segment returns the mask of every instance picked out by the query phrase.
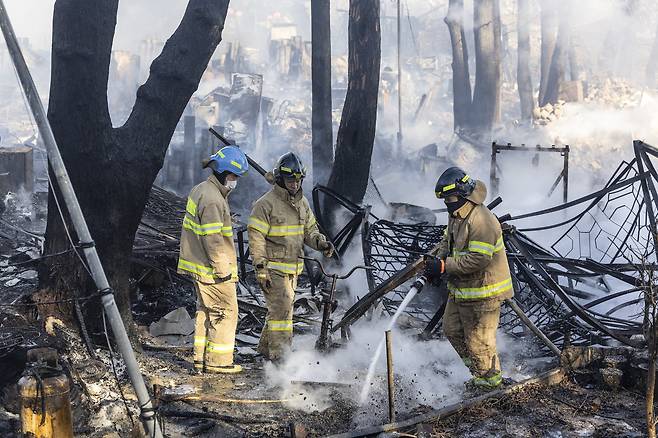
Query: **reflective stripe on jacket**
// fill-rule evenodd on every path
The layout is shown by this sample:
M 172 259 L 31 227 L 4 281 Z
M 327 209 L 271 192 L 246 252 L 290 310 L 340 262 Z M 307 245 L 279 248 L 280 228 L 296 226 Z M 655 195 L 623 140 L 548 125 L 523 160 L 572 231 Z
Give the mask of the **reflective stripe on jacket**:
M 249 246 L 251 255 L 255 266 L 262 265 L 282 273 L 298 275 L 303 271 L 303 261 L 298 258 L 304 255 L 303 248 L 305 244 L 317 250 L 320 243 L 326 240 L 325 236 L 320 233 L 313 213 L 307 200 L 301 190 L 294 196 L 290 195 L 287 190 L 275 184 L 272 189 L 254 203 L 248 226 Z
M 436 255 L 445 259 L 445 270 L 448 277 L 448 288 L 455 301 L 470 301 L 492 299 L 502 300 L 513 297 L 514 292 L 499 220 L 482 204 L 486 196 L 486 186 L 481 181 L 477 181 L 475 190 L 468 198 L 468 202 L 448 218 L 448 225 Z
M 189 275 L 198 281 L 205 283 L 215 283 L 217 279 L 229 277 L 231 282 L 237 282 L 237 263 L 230 210 L 227 200 L 229 189 L 222 185 L 212 174 L 207 180 L 199 184 L 192 189 L 187 200 L 185 216 L 183 218 L 178 266 L 178 272 Z

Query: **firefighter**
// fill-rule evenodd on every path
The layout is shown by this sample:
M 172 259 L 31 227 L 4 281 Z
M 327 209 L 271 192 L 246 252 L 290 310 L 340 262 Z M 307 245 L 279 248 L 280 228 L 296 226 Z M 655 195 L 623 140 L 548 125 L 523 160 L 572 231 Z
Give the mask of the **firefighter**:
M 248 171 L 248 163 L 245 155 L 237 146 L 228 146 L 221 149 L 204 161 L 203 166 L 211 168 L 212 174 L 205 181 L 195 186 L 191 191 L 188 198 L 182 228 L 178 266 L 178 272 L 193 277 L 197 299 L 197 307 L 194 338 L 194 368 L 196 373 L 237 373 L 241 371 L 241 366 L 233 363 L 233 357 L 238 315 L 236 284 L 238 280 L 236 254 L 234 245 L 231 214 L 227 199 L 230 192 L 236 187 L 238 178 Z
M 331 257 L 334 251 L 334 246 L 318 229 L 315 218 L 307 199 L 303 196 L 302 183 L 306 173 L 301 161 L 294 153 L 290 152 L 280 157 L 273 172 L 274 182 L 272 189 L 254 203 L 248 226 L 248 231 L 250 250 L 258 282 L 265 295 L 268 312 L 257 350 L 268 360 L 279 361 L 290 348 L 292 342 L 294 293 L 298 275 L 302 272 L 304 264 L 302 260 L 304 244 L 323 252 L 324 257 Z
M 443 275 L 447 275 L 449 295 L 443 318 L 443 329 L 449 341 L 470 371 L 473 377 L 466 385 L 489 390 L 498 387 L 503 381 L 496 345 L 496 332 L 498 327 L 502 300 L 513 298 L 513 288 L 499 220 L 483 205 L 487 192 L 483 182 L 472 179 L 459 167 L 450 167 L 439 177 L 435 191 L 437 197 L 444 200 L 449 214 L 448 224 L 435 256 L 426 260 L 425 275 L 435 283 Z

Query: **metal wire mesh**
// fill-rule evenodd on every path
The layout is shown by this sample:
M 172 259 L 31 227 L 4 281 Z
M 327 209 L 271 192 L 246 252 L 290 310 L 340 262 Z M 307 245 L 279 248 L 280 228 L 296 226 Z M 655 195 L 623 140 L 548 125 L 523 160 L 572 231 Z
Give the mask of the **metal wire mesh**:
M 437 226 L 422 224 L 404 224 L 396 223 L 386 220 L 380 220 L 373 223 L 368 229 L 363 242 L 365 264 L 376 269 L 368 272 L 367 276 L 370 290 L 374 289 L 406 266 L 428 252 L 439 243 L 445 229 L 444 225 Z M 422 294 L 412 301 L 406 311 L 408 315 L 424 323 L 428 322 L 436 311 L 438 307 L 436 294 Z M 385 310 L 390 314 L 395 312 L 409 288 L 409 284 L 405 284 L 383 296 L 381 302 Z

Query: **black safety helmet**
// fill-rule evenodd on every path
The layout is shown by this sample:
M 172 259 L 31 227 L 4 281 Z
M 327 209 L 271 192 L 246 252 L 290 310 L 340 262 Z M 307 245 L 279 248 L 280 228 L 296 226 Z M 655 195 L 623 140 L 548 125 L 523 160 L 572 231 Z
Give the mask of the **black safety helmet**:
M 452 195 L 463 198 L 469 196 L 475 188 L 475 180 L 471 179 L 460 167 L 450 167 L 441 174 L 436 184 L 435 191 L 437 198 L 444 198 Z
M 279 158 L 273 172 L 274 174 L 275 180 L 280 186 L 284 187 L 284 178 L 294 178 L 301 181 L 306 175 L 306 170 L 300 158 L 294 152 L 288 152 Z

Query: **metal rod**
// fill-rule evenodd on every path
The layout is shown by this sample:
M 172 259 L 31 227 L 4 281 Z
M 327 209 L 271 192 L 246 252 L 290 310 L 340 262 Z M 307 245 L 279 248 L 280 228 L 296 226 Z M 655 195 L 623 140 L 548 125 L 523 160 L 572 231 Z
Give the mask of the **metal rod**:
M 557 346 L 546 337 L 533 322 L 529 319 L 518 305 L 513 299 L 504 300 L 508 306 L 516 313 L 521 320 L 557 357 L 560 357 L 561 352 Z
M 654 248 L 658 248 L 658 229 L 654 212 L 654 206 L 647 182 L 650 176 L 644 176 L 644 165 L 640 154 L 641 152 L 642 142 L 636 140 L 633 143 L 635 156 L 637 160 L 638 170 L 644 177 L 641 180 L 641 186 L 645 203 L 645 207 L 649 220 L 649 224 L 654 244 Z
M 55 176 L 69 213 L 75 231 L 81 242 L 89 243 L 93 241 L 56 142 L 36 87 L 19 46 L 3 0 L 0 0 L 0 25 L 13 63 L 16 69 L 24 92 L 46 148 L 51 168 Z M 159 424 L 156 420 L 151 399 L 140 372 L 139 367 L 114 298 L 113 292 L 109 284 L 95 247 L 91 245 L 83 245 L 83 251 L 96 286 L 102 293 L 101 300 L 116 340 L 118 349 L 124 359 L 127 371 L 138 399 L 143 421 L 150 437 L 161 438 L 162 434 Z
M 498 178 L 496 174 L 497 161 L 497 157 L 498 151 L 496 142 L 492 142 L 492 147 L 490 169 L 490 185 L 492 192 L 492 196 L 496 196 L 499 191 L 498 182 Z
M 401 156 L 402 140 L 403 135 L 402 130 L 402 74 L 401 70 L 402 66 L 401 61 L 401 0 L 397 0 L 397 47 L 398 85 L 398 122 L 397 145 L 397 150 L 398 156 Z
M 246 278 L 247 274 L 246 267 L 247 254 L 245 253 L 244 236 L 244 232 L 246 232 L 246 229 L 242 229 L 237 233 L 238 251 L 240 255 L 239 266 L 240 264 L 240 274 L 242 278 Z
M 248 155 L 245 152 L 245 155 L 250 166 L 254 168 L 257 172 L 263 176 L 266 176 L 267 171 Z M 212 134 L 224 144 L 224 146 L 231 146 L 231 143 L 224 137 L 220 134 L 213 128 L 209 128 L 209 132 Z
M 392 342 L 392 338 L 391 331 L 387 330 L 385 333 L 386 343 L 387 369 L 388 396 L 388 400 L 389 422 L 391 423 L 395 422 L 395 389 L 394 380 L 393 361 Z
M 568 197 L 569 175 L 569 156 L 570 150 L 569 145 L 565 145 L 564 157 L 563 178 L 563 202 L 566 204 L 568 201 Z

